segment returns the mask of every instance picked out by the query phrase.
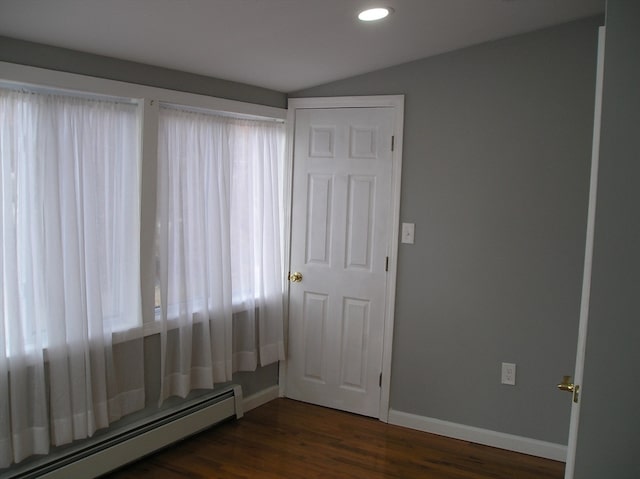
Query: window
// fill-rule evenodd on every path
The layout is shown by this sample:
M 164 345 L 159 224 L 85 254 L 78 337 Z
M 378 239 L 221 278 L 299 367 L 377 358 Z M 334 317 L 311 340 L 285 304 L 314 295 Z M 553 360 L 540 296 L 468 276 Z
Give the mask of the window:
M 158 225 L 165 225 L 167 235 L 164 260 L 155 262 L 159 271 L 165 262 L 169 280 L 167 304 L 194 302 L 206 309 L 203 302 L 198 299 L 213 295 L 206 291 L 186 291 L 191 287 L 213 282 L 215 278 L 203 279 L 213 273 L 230 276 L 232 304 L 235 311 L 254 307 L 255 300 L 266 293 L 278 296 L 282 294 L 281 262 L 282 256 L 281 194 L 285 139 L 284 125 L 273 121 L 244 120 L 165 107 L 160 110 L 159 151 Z M 161 296 L 159 285 L 156 294 L 156 306 L 160 306 Z M 270 289 L 269 282 L 277 286 Z
M 169 106 L 160 108 L 159 123 L 157 212 L 158 238 L 158 261 L 160 316 L 166 320 L 184 324 L 206 320 L 221 323 L 219 335 L 232 326 L 224 326 L 224 317 L 231 321 L 232 314 L 236 313 L 233 323 L 234 337 L 234 369 L 254 369 L 259 355 L 263 364 L 282 358 L 282 316 L 283 288 L 281 192 L 285 141 L 284 124 L 273 121 L 243 120 L 210 114 L 181 110 Z
M 0 89 L 0 177 L 2 220 L 0 233 L 2 280 L 2 320 L 11 353 L 46 347 L 54 342 L 68 341 L 75 336 L 93 337 L 104 333 L 140 326 L 139 277 L 139 118 L 137 105 L 129 102 Z

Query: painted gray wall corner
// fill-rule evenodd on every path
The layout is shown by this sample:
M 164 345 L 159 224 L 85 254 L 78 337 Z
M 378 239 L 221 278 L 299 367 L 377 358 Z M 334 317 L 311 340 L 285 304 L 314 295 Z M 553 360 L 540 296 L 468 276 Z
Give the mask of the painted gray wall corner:
M 416 245 L 401 245 L 399 254 L 391 396 L 391 408 L 404 412 L 561 444 L 567 443 L 570 403 L 555 387 L 562 375 L 573 373 L 577 338 L 586 224 L 594 101 L 598 25 L 603 20 L 599 16 L 495 42 L 491 42 L 291 94 L 296 97 L 389 94 L 406 94 L 401 220 L 416 222 Z M 517 363 L 517 386 L 500 385 L 500 362 Z

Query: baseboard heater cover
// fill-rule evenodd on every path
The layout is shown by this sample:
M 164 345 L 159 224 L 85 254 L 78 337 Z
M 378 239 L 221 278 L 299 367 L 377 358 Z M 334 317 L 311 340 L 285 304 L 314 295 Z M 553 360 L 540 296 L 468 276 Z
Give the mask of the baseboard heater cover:
M 187 437 L 202 431 L 226 419 L 243 417 L 242 387 L 234 385 L 207 396 L 194 399 L 176 408 L 155 414 L 147 419 L 143 419 L 117 431 L 105 435 L 85 446 L 70 450 L 63 455 L 5 477 L 12 479 L 27 479 L 38 478 L 49 479 L 94 478 L 155 452 Z

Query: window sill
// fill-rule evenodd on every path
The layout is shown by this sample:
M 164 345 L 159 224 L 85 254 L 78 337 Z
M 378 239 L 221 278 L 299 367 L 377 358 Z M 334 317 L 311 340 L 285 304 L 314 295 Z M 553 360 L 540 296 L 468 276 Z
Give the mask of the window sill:
M 155 314 L 155 320 L 151 322 L 145 322 L 142 326 L 113 332 L 112 335 L 112 343 L 115 344 L 123 343 L 144 337 L 160 334 L 164 329 L 160 320 L 160 310 L 156 307 Z M 241 301 L 233 304 L 232 311 L 233 316 L 249 311 L 251 301 Z M 179 328 L 178 322 L 172 316 L 167 323 L 167 331 Z M 199 322 L 202 320 L 196 319 L 195 323 Z M 254 304 L 258 301 L 253 301 Z

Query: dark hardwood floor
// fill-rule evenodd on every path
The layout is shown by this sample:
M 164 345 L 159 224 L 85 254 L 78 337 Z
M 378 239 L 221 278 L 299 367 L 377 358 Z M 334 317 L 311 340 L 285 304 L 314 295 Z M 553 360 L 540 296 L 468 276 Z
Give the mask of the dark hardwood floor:
M 247 413 L 241 420 L 224 423 L 106 476 L 110 479 L 151 478 L 165 479 L 176 478 L 362 478 L 368 479 L 385 478 L 490 479 L 559 479 L 563 477 L 564 463 L 529 456 L 385 424 L 376 420 L 285 399 L 277 399 Z

